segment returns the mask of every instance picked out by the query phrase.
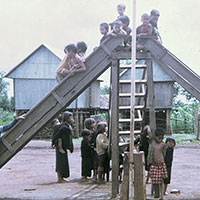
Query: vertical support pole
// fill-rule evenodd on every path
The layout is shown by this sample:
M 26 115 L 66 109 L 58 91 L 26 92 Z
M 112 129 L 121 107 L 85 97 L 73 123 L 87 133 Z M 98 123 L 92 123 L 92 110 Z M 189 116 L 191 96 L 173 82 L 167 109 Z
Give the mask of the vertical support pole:
M 168 109 L 166 111 L 166 133 L 167 135 L 171 135 L 172 131 L 171 133 L 171 111 L 172 110 Z
M 145 200 L 146 198 L 146 188 L 145 177 L 144 160 L 144 152 L 135 152 L 134 155 L 134 199 L 137 200 Z
M 125 153 L 124 157 L 123 166 L 124 170 L 123 168 L 124 171 L 123 176 L 123 181 L 121 187 L 120 196 L 120 200 L 129 200 L 129 157 L 128 153 Z
M 199 140 L 199 116 L 198 118 L 199 109 L 197 106 L 195 109 L 194 117 L 195 115 L 194 126 L 194 130 L 196 137 L 197 135 L 197 140 Z
M 153 69 L 152 65 L 151 54 L 149 53 L 146 55 L 148 56 L 148 60 L 146 60 L 147 70 L 147 82 L 148 92 L 149 108 L 149 124 L 152 130 L 153 136 L 155 131 L 156 126 L 156 122 L 155 109 L 155 105 L 154 101 L 155 97 L 154 91 L 153 76 Z
M 77 108 L 75 112 L 76 113 L 75 120 L 75 125 L 76 127 L 74 137 L 77 138 L 79 137 L 79 131 L 80 133 L 79 128 L 79 112 Z
M 134 140 L 134 133 L 135 125 L 134 121 L 135 117 L 135 73 L 136 55 L 136 15 L 136 0 L 133 0 L 133 5 L 132 10 L 133 8 L 132 15 L 132 37 L 131 56 L 132 63 L 131 72 L 131 101 L 130 120 L 130 146 L 129 163 L 130 161 L 129 174 L 130 178 L 129 179 L 129 183 L 130 199 L 133 199 L 134 196 L 133 191 L 133 170 L 133 164 Z
M 111 114 L 110 118 L 111 128 L 112 151 L 111 150 L 112 154 L 112 198 L 115 198 L 119 192 L 119 183 L 118 179 L 119 171 L 119 137 L 118 132 L 119 106 L 119 95 L 118 97 L 119 91 L 119 61 L 116 59 L 115 58 L 112 62 L 111 71 Z

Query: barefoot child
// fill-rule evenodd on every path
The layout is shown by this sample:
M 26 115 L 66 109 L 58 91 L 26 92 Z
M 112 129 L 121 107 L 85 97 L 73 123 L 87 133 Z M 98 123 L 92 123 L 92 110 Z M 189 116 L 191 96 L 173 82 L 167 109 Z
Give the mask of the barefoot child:
M 54 128 L 54 132 L 57 132 L 53 134 L 54 140 L 53 145 L 55 142 L 56 152 L 56 169 L 58 181 L 58 183 L 62 183 L 67 181 L 64 180 L 64 178 L 68 178 L 70 175 L 68 158 L 68 154 L 67 150 L 70 150 L 71 154 L 73 151 L 72 132 L 72 128 L 71 126 L 73 123 L 74 122 L 72 113 L 67 111 L 63 113 L 62 123 L 60 125 L 58 121 L 54 123 L 53 122 Z
M 66 46 L 64 51 L 65 51 L 66 54 L 64 58 L 61 62 L 57 70 L 56 78 L 57 82 L 60 82 L 65 76 L 69 74 L 70 75 L 74 75 L 76 73 L 81 72 L 86 70 L 85 64 L 84 64 L 82 60 L 77 54 L 77 48 L 74 44 L 70 44 Z
M 82 170 L 81 174 L 84 180 L 86 180 L 88 179 L 86 178 L 91 176 L 92 164 L 92 148 L 90 144 L 91 137 L 90 136 L 90 131 L 88 129 L 84 129 L 81 133 L 81 134 L 83 138 L 83 140 L 81 142 L 81 149 L 82 165 Z
M 163 142 L 164 134 L 164 130 L 161 128 L 156 128 L 155 133 L 155 138 L 153 138 L 149 147 L 148 162 L 149 160 L 150 168 L 150 174 L 152 182 L 152 188 L 155 193 L 154 198 L 158 198 L 163 199 L 163 181 L 166 177 L 167 179 L 167 171 L 166 166 L 164 160 L 164 156 L 166 148 L 166 146 Z
M 95 132 L 96 125 L 96 121 L 92 118 L 87 118 L 84 123 L 86 130 L 87 128 L 90 132 L 90 134 L 91 140 L 89 141 L 92 149 L 91 155 L 92 159 L 92 164 L 93 176 L 94 180 L 97 180 L 97 175 L 98 161 L 98 157 L 97 153 L 95 149 L 96 149 L 96 130 Z
M 97 133 L 96 144 L 96 148 L 98 156 L 98 182 L 101 183 L 103 182 L 103 177 L 105 173 L 106 170 L 107 172 L 108 164 L 108 148 L 109 142 L 107 137 L 107 133 L 108 129 L 107 124 L 106 122 L 99 122 L 97 125 Z
M 164 158 L 167 169 L 167 172 L 168 178 L 164 179 L 164 194 L 167 194 L 167 187 L 169 183 L 170 185 L 171 177 L 171 172 L 173 157 L 174 148 L 176 144 L 175 139 L 171 137 L 168 137 L 165 142 L 166 143 L 168 147 L 167 147 L 165 156 Z

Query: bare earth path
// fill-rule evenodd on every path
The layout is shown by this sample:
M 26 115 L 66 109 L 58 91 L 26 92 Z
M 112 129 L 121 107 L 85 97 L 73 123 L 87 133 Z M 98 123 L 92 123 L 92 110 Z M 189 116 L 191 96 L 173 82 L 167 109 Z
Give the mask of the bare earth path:
M 103 185 L 94 184 L 92 180 L 83 183 L 80 178 L 80 166 L 81 160 L 79 148 L 79 144 L 75 145 L 75 152 L 69 155 L 71 175 L 68 183 L 62 184 L 56 184 L 56 174 L 54 169 L 55 165 L 55 154 L 54 150 L 50 148 L 50 142 L 33 140 L 20 152 L 1 169 L 0 170 L 0 199 L 15 200 L 50 200 L 87 199 L 92 199 L 99 200 L 110 199 L 111 184 L 110 182 Z M 190 146 L 180 146 L 175 149 L 175 152 L 172 173 L 172 183 L 169 188 L 169 192 L 172 189 L 176 189 L 180 190 L 180 194 L 170 194 L 164 198 L 167 200 L 183 199 L 192 200 L 200 200 L 200 146 Z M 147 184 L 147 199 L 153 199 L 150 195 L 150 186 Z

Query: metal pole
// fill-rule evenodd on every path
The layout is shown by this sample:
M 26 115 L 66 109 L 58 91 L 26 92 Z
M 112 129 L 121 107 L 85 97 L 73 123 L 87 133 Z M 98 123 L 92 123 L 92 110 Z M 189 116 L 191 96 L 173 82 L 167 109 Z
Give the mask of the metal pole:
M 131 74 L 131 103 L 130 118 L 131 116 L 130 123 L 130 153 L 129 157 L 130 167 L 130 185 L 129 183 L 130 191 L 130 198 L 133 198 L 134 194 L 133 193 L 133 161 L 134 143 L 134 129 L 135 123 L 134 125 L 135 111 L 135 73 L 136 55 L 136 0 L 133 0 L 132 23 L 132 36 L 131 57 L 132 61 Z

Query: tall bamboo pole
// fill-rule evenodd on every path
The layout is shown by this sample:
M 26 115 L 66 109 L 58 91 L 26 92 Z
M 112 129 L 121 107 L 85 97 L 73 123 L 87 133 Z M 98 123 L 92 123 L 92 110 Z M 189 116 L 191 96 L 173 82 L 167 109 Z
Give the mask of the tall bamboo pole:
M 132 48 L 131 55 L 132 62 L 131 73 L 131 103 L 130 118 L 131 116 L 130 123 L 130 153 L 129 157 L 130 165 L 130 185 L 129 183 L 130 191 L 130 198 L 133 198 L 133 161 L 134 143 L 134 131 L 135 123 L 134 125 L 135 111 L 135 73 L 136 55 L 136 0 L 133 0 L 132 15 L 132 43 L 131 50 Z

